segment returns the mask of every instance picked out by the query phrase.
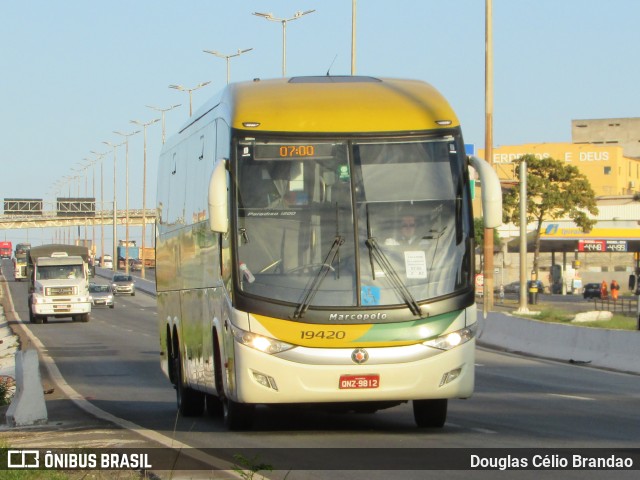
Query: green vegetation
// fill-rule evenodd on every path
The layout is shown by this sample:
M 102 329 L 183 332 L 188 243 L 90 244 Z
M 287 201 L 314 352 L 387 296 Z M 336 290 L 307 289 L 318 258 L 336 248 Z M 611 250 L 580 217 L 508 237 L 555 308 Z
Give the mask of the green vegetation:
M 614 314 L 610 320 L 604 320 L 584 322 L 577 323 L 572 321 L 576 314 L 568 312 L 555 308 L 549 308 L 540 311 L 539 315 L 535 317 L 538 320 L 547 322 L 569 324 L 574 326 L 598 328 L 626 330 L 637 330 L 637 320 L 633 317 L 626 316 L 619 314 Z
M 587 177 L 580 172 L 578 168 L 563 161 L 550 158 L 536 158 L 532 153 L 521 157 L 516 163 L 527 162 L 527 197 L 526 214 L 527 224 L 534 224 L 534 251 L 533 270 L 539 274 L 540 236 L 542 226 L 545 221 L 554 220 L 561 218 L 569 218 L 587 233 L 596 223 L 595 216 L 598 212 L 594 192 Z M 506 191 L 503 198 L 503 218 L 505 222 L 511 222 L 519 226 L 520 218 L 520 195 L 519 188 L 513 188 Z M 516 178 L 519 179 L 520 169 L 516 170 Z
M 131 470 L 56 470 L 34 469 L 7 469 L 7 450 L 15 448 L 21 449 L 25 447 L 16 447 L 11 445 L 4 439 L 0 439 L 0 466 L 2 468 L 0 477 L 4 480 L 139 480 L 149 478 L 144 472 Z
M 115 480 L 131 480 L 145 478 L 141 473 L 129 471 L 113 471 L 83 470 L 63 471 L 41 470 L 4 470 L 2 473 L 2 480 Z
M 609 320 L 604 320 L 584 322 L 571 322 L 575 318 L 576 312 L 569 312 L 560 308 L 542 305 L 537 306 L 532 306 L 531 311 L 540 312 L 533 315 L 514 315 L 526 318 L 532 318 L 539 321 L 564 324 L 581 327 L 601 328 L 608 329 L 633 330 L 637 330 L 637 320 L 633 317 L 627 316 L 617 313 Z
M 270 472 L 274 469 L 271 465 L 259 462 L 259 456 L 255 456 L 251 460 L 240 454 L 235 454 L 234 457 L 237 463 L 234 469 L 243 479 L 250 480 L 254 479 L 254 476 L 260 471 L 265 471 Z
M 261 471 L 269 472 L 273 472 L 273 466 L 269 464 L 260 462 L 259 459 L 259 454 L 250 459 L 240 454 L 235 454 L 234 458 L 237 462 L 234 466 L 234 470 L 242 479 L 249 480 L 264 480 L 265 476 L 256 477 L 256 474 Z M 290 472 L 288 472 L 284 478 L 286 480 Z
M 0 406 L 6 406 L 10 404 L 13 394 L 15 383 L 15 381 L 12 377 L 6 376 L 0 376 Z

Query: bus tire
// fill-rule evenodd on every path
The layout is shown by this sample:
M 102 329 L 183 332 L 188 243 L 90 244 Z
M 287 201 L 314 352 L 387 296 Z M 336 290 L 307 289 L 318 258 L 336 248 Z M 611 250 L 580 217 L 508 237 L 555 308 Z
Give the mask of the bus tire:
M 224 425 L 228 430 L 235 431 L 247 430 L 252 426 L 254 414 L 255 406 L 247 404 L 242 404 L 229 399 L 226 395 L 224 389 L 222 370 L 222 354 L 217 340 L 214 340 L 213 348 L 215 361 L 214 370 L 214 377 L 217 394 L 216 400 L 220 402 L 223 421 Z M 214 329 L 213 334 L 214 339 L 218 338 Z
M 179 358 L 178 356 L 176 370 L 177 377 L 176 388 L 176 397 L 178 409 L 181 415 L 185 417 L 192 417 L 201 416 L 204 412 L 205 403 L 204 402 L 204 394 L 184 385 L 182 375 L 182 371 Z
M 448 401 L 447 399 L 431 399 L 427 400 L 413 400 L 413 410 L 415 422 L 419 428 L 442 428 L 446 421 Z
M 222 417 L 224 413 L 223 403 L 218 396 L 210 394 L 205 395 L 205 402 L 207 411 L 210 416 L 215 417 Z
M 223 413 L 223 419 L 225 427 L 229 430 L 234 431 L 241 431 L 250 429 L 253 424 L 255 406 L 251 404 L 244 404 L 236 402 L 227 398 L 222 399 Z
M 85 314 L 80 315 L 80 321 L 85 323 L 90 321 L 90 315 L 89 313 L 85 313 Z
M 167 355 L 167 367 L 169 379 L 172 385 L 176 386 L 176 376 L 175 372 L 176 364 L 175 348 L 173 346 L 172 337 L 170 333 L 169 328 L 167 328 L 167 337 L 166 341 Z

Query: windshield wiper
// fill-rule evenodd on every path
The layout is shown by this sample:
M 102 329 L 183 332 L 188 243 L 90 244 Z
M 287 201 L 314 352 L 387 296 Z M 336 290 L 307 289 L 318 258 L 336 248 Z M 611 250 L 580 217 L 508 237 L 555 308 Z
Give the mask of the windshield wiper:
M 377 243 L 375 239 L 372 235 L 369 211 L 369 206 L 367 203 L 366 208 L 367 232 L 367 239 L 365 243 L 369 250 L 372 273 L 372 277 L 375 281 L 375 273 L 374 258 L 380 266 L 394 288 L 410 309 L 413 314 L 420 317 L 422 314 L 420 307 L 402 280 L 397 273 L 393 266 Z
M 391 284 L 410 309 L 413 314 L 420 317 L 422 314 L 420 307 L 417 302 L 413 297 L 408 289 L 397 273 L 393 266 L 379 246 L 374 238 L 370 237 L 365 242 L 371 253 L 384 272 Z
M 295 310 L 292 319 L 302 318 L 308 309 L 322 282 L 330 270 L 333 270 L 333 263 L 337 255 L 338 255 L 340 246 L 344 243 L 344 236 L 336 235 L 335 239 L 318 272 L 310 284 L 306 289 L 306 292 L 302 301 Z

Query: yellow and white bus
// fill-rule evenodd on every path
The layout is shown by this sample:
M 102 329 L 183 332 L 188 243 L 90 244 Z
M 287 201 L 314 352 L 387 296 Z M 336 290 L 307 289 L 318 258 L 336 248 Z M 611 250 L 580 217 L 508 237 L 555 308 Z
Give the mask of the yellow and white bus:
M 372 411 L 412 401 L 415 420 L 419 427 L 440 427 L 445 423 L 448 399 L 470 397 L 474 384 L 475 326 L 473 217 L 468 167 L 471 162 L 481 177 L 485 225 L 492 228 L 501 222 L 501 193 L 497 177 L 487 162 L 466 156 L 459 122 L 445 99 L 432 86 L 419 81 L 350 76 L 321 76 L 232 83 L 200 109 L 163 148 L 158 172 L 156 262 L 161 365 L 177 391 L 178 410 L 185 416 L 201 415 L 205 409 L 221 414 L 228 429 L 250 428 L 257 404 L 305 404 L 354 411 Z

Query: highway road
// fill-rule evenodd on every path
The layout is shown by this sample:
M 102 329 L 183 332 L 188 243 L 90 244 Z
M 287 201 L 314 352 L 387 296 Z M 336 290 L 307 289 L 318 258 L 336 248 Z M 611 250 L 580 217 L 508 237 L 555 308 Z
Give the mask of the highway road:
M 319 448 L 363 447 L 362 458 L 353 460 L 365 471 L 372 457 L 364 454 L 370 449 L 443 448 L 637 448 L 640 437 L 640 378 L 636 376 L 503 353 L 479 348 L 477 354 L 476 392 L 471 399 L 450 401 L 448 421 L 442 430 L 420 430 L 415 427 L 410 403 L 372 414 L 333 414 L 304 409 L 259 407 L 253 431 L 247 432 L 226 432 L 221 419 L 209 416 L 194 419 L 176 417 L 175 392 L 160 370 L 154 296 L 139 293 L 133 297 L 118 296 L 115 309 L 94 309 L 90 323 L 74 323 L 67 319 L 53 320 L 40 325 L 25 323 L 44 345 L 68 384 L 82 396 L 101 409 L 148 429 L 196 448 L 276 448 L 275 465 L 295 462 L 290 455 L 307 455 Z M 18 315 L 28 320 L 26 305 L 26 282 L 14 282 L 7 262 L 2 263 Z M 378 470 L 359 477 L 352 471 L 317 472 L 303 478 L 389 478 L 389 472 Z M 551 478 L 599 478 L 596 472 L 556 472 Z M 468 478 L 469 471 L 447 472 L 447 478 Z M 539 472 L 521 470 L 519 478 L 539 478 Z M 425 478 L 424 472 L 404 472 L 403 478 Z M 631 478 L 632 472 L 615 472 L 615 478 Z

